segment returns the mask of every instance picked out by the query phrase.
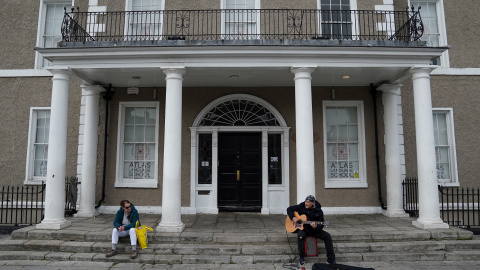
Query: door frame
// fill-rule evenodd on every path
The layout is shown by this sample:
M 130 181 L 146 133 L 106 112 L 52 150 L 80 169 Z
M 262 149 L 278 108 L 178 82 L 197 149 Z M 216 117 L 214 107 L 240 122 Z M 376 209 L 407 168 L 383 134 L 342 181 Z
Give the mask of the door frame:
M 218 133 L 229 132 L 241 133 L 242 132 L 254 132 L 261 133 L 262 147 L 262 201 L 261 214 L 283 214 L 288 206 L 289 200 L 284 199 L 289 197 L 289 130 L 283 118 L 274 107 L 264 100 L 254 96 L 242 94 L 234 94 L 225 96 L 215 100 L 205 107 L 195 120 L 194 125 L 190 128 L 191 132 L 191 174 L 190 197 L 190 213 L 203 213 L 218 214 L 218 203 L 218 177 L 217 173 L 218 161 Z M 239 99 L 253 101 L 263 106 L 268 109 L 273 113 L 281 126 L 199 126 L 199 124 L 207 112 L 212 108 L 224 102 L 233 99 Z M 268 185 L 268 134 L 281 134 L 283 143 L 282 148 L 282 184 Z M 199 134 L 212 134 L 212 184 L 198 184 L 198 144 Z

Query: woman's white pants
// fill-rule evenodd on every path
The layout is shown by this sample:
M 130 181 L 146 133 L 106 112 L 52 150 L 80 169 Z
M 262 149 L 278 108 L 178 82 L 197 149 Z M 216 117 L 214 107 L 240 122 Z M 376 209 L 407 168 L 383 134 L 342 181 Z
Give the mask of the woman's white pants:
M 132 247 L 134 244 L 135 246 L 137 242 L 136 231 L 135 233 L 135 228 L 131 228 L 130 230 L 124 231 L 119 232 L 117 228 L 114 228 L 112 232 L 112 244 L 117 244 L 119 239 L 119 237 L 124 237 L 128 235 L 130 235 L 130 240 Z

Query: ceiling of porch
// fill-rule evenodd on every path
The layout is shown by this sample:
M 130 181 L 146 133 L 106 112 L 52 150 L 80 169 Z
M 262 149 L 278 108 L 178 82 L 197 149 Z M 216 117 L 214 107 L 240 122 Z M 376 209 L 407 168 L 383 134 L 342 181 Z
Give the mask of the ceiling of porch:
M 183 77 L 183 87 L 258 87 L 281 86 L 294 86 L 294 76 L 289 67 L 272 67 L 266 68 L 252 67 L 248 68 L 242 67 L 225 67 L 221 68 L 205 67 L 186 67 L 186 73 Z M 377 85 L 394 80 L 399 77 L 407 73 L 408 67 L 317 67 L 312 74 L 312 86 L 369 86 L 370 84 Z M 73 69 L 80 78 L 85 78 L 92 82 L 102 85 L 108 85 L 111 83 L 113 87 L 165 87 L 165 75 L 160 68 L 132 68 L 128 69 L 120 68 L 104 68 L 100 70 L 95 68 Z

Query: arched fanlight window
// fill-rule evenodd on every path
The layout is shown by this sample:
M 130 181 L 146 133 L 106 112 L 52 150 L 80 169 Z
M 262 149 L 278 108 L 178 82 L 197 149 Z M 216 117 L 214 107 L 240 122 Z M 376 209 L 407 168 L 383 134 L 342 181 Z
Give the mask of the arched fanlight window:
M 206 113 L 199 126 L 280 126 L 280 124 L 273 113 L 263 106 L 253 101 L 238 99 L 232 99 L 224 102 L 214 107 Z

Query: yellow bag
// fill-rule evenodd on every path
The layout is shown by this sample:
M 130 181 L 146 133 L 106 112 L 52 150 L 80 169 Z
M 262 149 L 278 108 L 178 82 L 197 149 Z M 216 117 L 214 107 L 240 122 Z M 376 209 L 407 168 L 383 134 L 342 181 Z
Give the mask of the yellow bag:
M 137 240 L 139 244 L 139 245 L 142 249 L 146 249 L 148 246 L 147 229 L 151 231 L 153 231 L 153 230 L 150 226 L 146 225 L 138 226 L 139 225 L 139 221 L 137 221 L 135 227 L 135 231 L 137 236 Z

